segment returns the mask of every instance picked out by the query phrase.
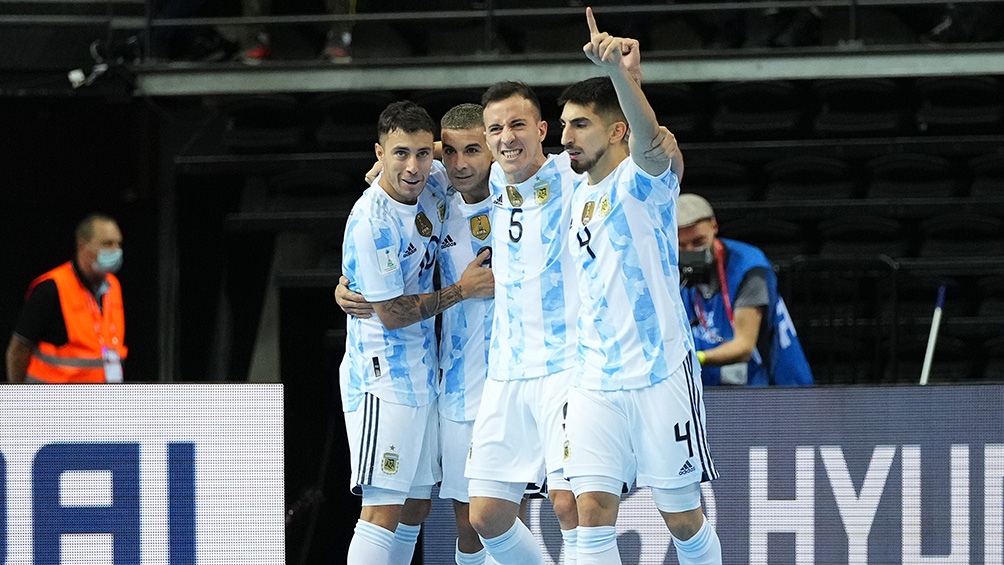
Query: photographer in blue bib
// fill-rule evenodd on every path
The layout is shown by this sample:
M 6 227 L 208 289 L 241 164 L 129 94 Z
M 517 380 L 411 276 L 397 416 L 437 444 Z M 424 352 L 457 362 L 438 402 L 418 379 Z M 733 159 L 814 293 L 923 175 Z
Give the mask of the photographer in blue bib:
M 678 227 L 682 297 L 691 325 L 704 385 L 803 386 L 813 385 L 813 378 L 785 304 L 778 292 L 776 276 L 770 262 L 761 250 L 749 244 L 717 237 L 718 225 L 709 201 L 695 194 L 680 194 L 678 205 Z

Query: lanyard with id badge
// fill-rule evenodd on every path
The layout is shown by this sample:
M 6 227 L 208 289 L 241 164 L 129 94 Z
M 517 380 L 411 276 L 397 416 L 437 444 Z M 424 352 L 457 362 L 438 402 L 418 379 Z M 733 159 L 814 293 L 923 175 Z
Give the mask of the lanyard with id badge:
M 716 239 L 714 243 L 714 248 L 719 280 L 725 310 L 734 336 L 735 332 L 734 318 L 724 265 L 723 245 Z M 749 363 L 744 361 L 737 363 L 719 366 L 719 382 L 723 385 L 747 385 Z M 694 302 L 701 325 L 708 330 L 707 322 L 703 306 L 703 296 L 697 291 Z
M 123 383 L 123 374 L 121 357 L 115 349 L 106 345 L 106 337 L 101 323 L 95 323 L 94 328 L 98 336 L 99 343 L 101 343 L 101 358 L 105 379 L 105 383 Z M 103 320 L 104 318 L 104 313 L 103 309 L 99 308 L 95 297 L 92 296 L 90 302 L 92 314 Z M 114 335 L 115 328 L 113 323 L 108 332 L 114 337 L 110 338 L 113 345 L 118 345 L 118 340 Z

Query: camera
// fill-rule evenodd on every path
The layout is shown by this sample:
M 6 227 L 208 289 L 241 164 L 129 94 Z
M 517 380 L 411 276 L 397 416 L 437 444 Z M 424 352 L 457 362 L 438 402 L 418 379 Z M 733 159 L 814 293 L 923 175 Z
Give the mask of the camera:
M 684 286 L 691 287 L 701 284 L 710 283 L 712 270 L 713 257 L 710 248 L 705 248 L 693 251 L 680 251 L 679 267 L 681 282 Z

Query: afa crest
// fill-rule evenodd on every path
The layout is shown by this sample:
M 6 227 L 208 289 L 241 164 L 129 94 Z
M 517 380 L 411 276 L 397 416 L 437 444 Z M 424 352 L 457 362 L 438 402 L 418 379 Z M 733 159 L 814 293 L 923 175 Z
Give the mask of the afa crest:
M 564 442 L 563 451 L 563 455 L 564 461 L 568 461 L 570 458 L 570 445 L 568 440 L 566 439 Z
M 385 452 L 382 459 L 381 466 L 381 471 L 387 475 L 394 475 L 398 472 L 399 466 L 399 455 L 393 452 Z
M 534 189 L 535 199 L 538 205 L 543 205 L 550 199 L 549 184 L 547 181 L 540 181 L 534 185 Z
M 439 219 L 441 223 L 445 221 L 446 215 L 447 210 L 445 201 L 440 201 L 438 205 L 438 209 Z
M 511 185 L 506 185 L 506 191 L 510 201 L 513 207 L 521 207 L 523 204 L 523 198 L 515 186 Z
M 491 231 L 490 221 L 487 214 L 480 214 L 471 218 L 470 219 L 470 227 L 472 235 L 479 240 L 485 240 L 490 235 Z
M 603 195 L 599 202 L 599 206 L 598 213 L 601 218 L 606 217 L 610 212 L 612 208 L 609 195 Z
M 424 212 L 419 212 L 415 219 L 415 224 L 418 231 L 422 237 L 429 237 L 432 235 L 434 227 L 430 219 L 426 216 Z

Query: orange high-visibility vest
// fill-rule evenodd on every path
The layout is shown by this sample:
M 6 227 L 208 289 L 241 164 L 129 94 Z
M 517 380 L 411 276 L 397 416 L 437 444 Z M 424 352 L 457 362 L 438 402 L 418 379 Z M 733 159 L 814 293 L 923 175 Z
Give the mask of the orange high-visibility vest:
M 112 273 L 105 276 L 109 287 L 102 297 L 102 309 L 98 306 L 94 294 L 81 282 L 70 261 L 34 279 L 29 291 L 42 281 L 53 280 L 57 287 L 59 299 L 68 339 L 66 345 L 58 346 L 45 342 L 39 342 L 31 357 L 27 372 L 28 378 L 54 384 L 73 383 L 105 383 L 103 356 L 105 349 L 114 350 L 123 361 L 128 351 L 124 344 L 124 312 L 120 283 Z

